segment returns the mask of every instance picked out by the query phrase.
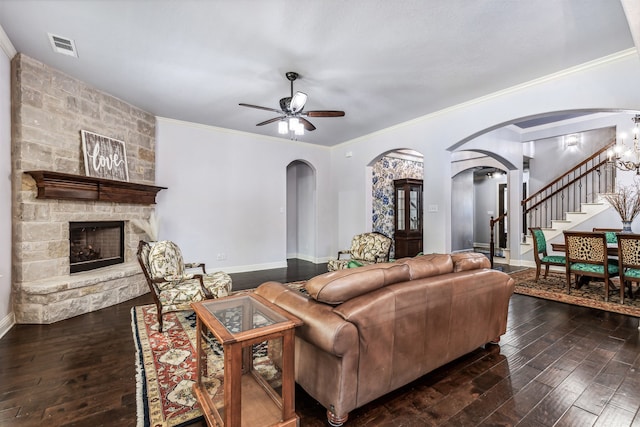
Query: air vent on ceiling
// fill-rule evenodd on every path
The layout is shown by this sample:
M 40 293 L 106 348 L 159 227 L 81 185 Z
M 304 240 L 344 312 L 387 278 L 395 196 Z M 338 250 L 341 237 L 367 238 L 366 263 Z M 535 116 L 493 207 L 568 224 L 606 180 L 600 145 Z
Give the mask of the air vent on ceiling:
M 75 57 L 78 57 L 74 41 L 68 38 L 63 37 L 48 33 L 49 39 L 52 47 L 55 52 Z

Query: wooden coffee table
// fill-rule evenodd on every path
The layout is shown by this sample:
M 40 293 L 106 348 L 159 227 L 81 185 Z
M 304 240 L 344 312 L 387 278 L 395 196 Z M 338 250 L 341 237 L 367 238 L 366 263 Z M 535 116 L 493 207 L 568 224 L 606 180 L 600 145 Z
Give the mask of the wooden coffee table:
M 208 425 L 229 427 L 252 426 L 267 426 L 290 427 L 299 426 L 299 419 L 295 411 L 294 353 L 295 328 L 304 322 L 256 294 L 251 293 L 192 303 L 197 318 L 197 365 L 198 375 L 194 390 Z M 253 345 L 265 341 L 271 346 L 270 352 L 281 349 L 280 367 L 281 371 L 281 394 L 277 393 L 265 379 L 253 368 Z M 211 383 L 216 383 L 215 372 L 207 372 L 207 354 L 211 355 L 211 344 L 207 339 L 207 331 L 211 332 L 222 346 L 224 354 L 224 375 L 223 384 L 212 388 Z

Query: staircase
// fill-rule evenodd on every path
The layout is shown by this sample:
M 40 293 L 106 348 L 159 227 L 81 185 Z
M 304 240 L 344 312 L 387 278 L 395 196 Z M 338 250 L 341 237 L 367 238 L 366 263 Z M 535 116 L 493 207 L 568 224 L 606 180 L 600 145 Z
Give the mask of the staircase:
M 562 235 L 563 231 L 571 229 L 610 208 L 607 203 L 601 200 L 600 194 L 615 189 L 616 169 L 608 164 L 607 152 L 615 143 L 615 139 L 598 151 L 547 185 L 537 192 L 521 202 L 523 211 L 526 219 L 527 227 L 541 227 L 548 243 Z M 525 241 L 521 244 L 520 253 L 525 254 L 533 249 L 532 239 L 527 231 Z
M 576 212 L 565 212 L 565 220 L 552 220 L 550 228 L 542 228 L 547 242 L 558 241 L 556 238 L 562 235 L 564 230 L 569 230 L 609 209 L 609 205 L 605 202 L 593 202 L 589 203 L 582 203 L 580 211 Z M 533 239 L 527 232 L 525 241 L 520 246 L 520 254 L 524 254 L 533 250 Z M 547 250 L 551 251 L 550 244 Z

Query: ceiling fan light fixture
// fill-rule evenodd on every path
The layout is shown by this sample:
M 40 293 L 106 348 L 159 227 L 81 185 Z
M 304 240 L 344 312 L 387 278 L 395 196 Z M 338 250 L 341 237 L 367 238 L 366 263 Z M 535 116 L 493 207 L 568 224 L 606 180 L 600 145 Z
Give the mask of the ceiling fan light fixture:
M 299 120 L 295 128 L 294 129 L 295 135 L 300 136 L 300 135 L 304 135 L 304 126 Z
M 290 103 L 290 107 L 291 112 L 296 113 L 302 110 L 306 102 L 308 97 L 306 93 L 300 92 L 296 92 L 291 99 Z
M 299 122 L 298 118 L 294 117 L 290 117 L 289 120 L 289 128 L 292 130 L 296 130 L 294 129 L 298 126 Z
M 279 134 L 287 134 L 289 131 L 288 124 L 287 126 L 287 121 L 283 120 L 280 120 L 278 124 L 278 130 Z

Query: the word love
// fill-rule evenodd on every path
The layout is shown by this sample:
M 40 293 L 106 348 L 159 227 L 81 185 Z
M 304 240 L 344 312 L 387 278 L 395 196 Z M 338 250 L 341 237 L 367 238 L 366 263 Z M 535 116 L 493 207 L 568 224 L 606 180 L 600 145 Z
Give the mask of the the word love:
M 118 168 L 124 163 L 124 159 L 120 158 L 120 155 L 116 152 L 114 153 L 102 154 L 100 150 L 100 145 L 96 144 L 93 149 L 92 153 L 88 154 L 89 158 L 91 159 L 91 163 L 94 170 L 98 171 L 104 168 L 108 169 L 110 171 Z

